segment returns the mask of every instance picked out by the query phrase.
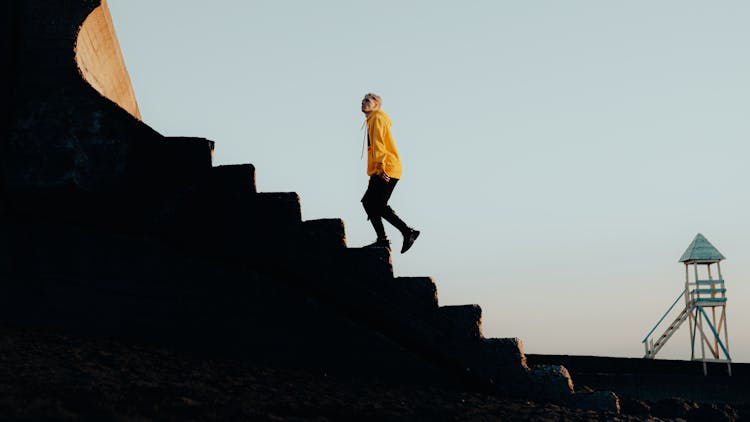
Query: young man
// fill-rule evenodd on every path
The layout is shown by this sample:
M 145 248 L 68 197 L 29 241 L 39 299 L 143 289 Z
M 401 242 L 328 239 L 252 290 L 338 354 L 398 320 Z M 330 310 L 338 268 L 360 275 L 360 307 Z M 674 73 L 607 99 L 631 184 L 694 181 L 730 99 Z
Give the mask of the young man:
M 367 93 L 362 101 L 361 110 L 367 117 L 368 152 L 367 173 L 370 177 L 368 187 L 361 201 L 372 225 L 377 235 L 377 240 L 366 247 L 384 247 L 390 249 L 390 243 L 387 238 L 382 220 L 384 219 L 399 230 L 403 236 L 401 254 L 410 249 L 420 232 L 411 228 L 399 218 L 391 207 L 387 203 L 396 185 L 402 174 L 402 167 L 397 149 L 390 131 L 391 121 L 387 114 L 380 109 L 382 101 L 378 95 L 371 93 Z

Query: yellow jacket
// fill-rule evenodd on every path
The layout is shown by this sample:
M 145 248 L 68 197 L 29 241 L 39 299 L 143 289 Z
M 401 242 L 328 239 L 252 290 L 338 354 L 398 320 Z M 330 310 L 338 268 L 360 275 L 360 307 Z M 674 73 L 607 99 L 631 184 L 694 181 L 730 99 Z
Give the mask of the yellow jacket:
M 368 138 L 368 155 L 367 174 L 370 176 L 384 170 L 388 176 L 396 179 L 400 179 L 402 175 L 402 165 L 390 129 L 392 123 L 388 115 L 383 110 L 377 110 L 367 116 Z

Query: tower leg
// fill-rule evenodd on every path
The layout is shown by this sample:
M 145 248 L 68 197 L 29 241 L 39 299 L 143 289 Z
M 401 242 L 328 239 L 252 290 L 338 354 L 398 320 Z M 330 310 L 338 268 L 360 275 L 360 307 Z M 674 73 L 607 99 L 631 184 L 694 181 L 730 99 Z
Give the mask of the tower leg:
M 722 316 L 724 324 L 724 330 L 725 346 L 727 353 L 730 353 L 730 347 L 728 339 L 728 329 L 726 311 L 726 305 L 722 307 Z M 727 361 L 728 367 L 728 373 L 730 377 L 732 375 L 731 364 L 731 357 L 727 355 L 728 363 Z
M 698 325 L 701 335 L 701 356 L 703 363 L 703 368 L 704 376 L 707 375 L 707 367 L 705 357 L 705 334 L 703 330 L 702 315 L 697 314 L 697 321 Z M 701 308 L 698 306 L 696 306 L 696 310 L 698 310 Z
M 715 358 L 718 359 L 720 358 L 719 349 L 720 331 L 718 331 L 716 336 L 714 336 L 714 346 L 713 350 L 715 350 L 716 354 Z M 717 325 L 716 318 L 716 309 L 714 306 L 712 309 L 712 320 L 714 327 L 719 327 L 716 329 L 720 330 L 721 329 L 720 325 Z
M 695 360 L 695 342 L 697 337 L 696 332 L 698 328 L 698 324 L 697 320 L 698 316 L 698 312 L 697 309 L 694 309 L 689 312 L 690 330 L 691 352 L 691 360 Z M 694 310 L 695 315 L 692 314 Z

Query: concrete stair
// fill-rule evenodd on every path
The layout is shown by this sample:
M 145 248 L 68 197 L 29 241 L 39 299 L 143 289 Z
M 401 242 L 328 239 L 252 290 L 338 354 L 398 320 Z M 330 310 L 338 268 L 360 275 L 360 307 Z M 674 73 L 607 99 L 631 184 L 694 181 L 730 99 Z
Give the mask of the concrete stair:
M 481 308 L 476 305 L 439 307 L 436 284 L 430 277 L 395 277 L 390 253 L 384 250 L 347 247 L 344 223 L 338 219 L 303 221 L 298 194 L 257 192 L 253 165 L 212 166 L 214 142 L 200 137 L 164 137 L 134 116 L 118 98 L 108 97 L 88 82 L 127 75 L 124 66 L 117 69 L 88 67 L 83 73 L 75 56 L 78 31 L 96 33 L 86 19 L 101 1 L 73 0 L 64 2 L 15 2 L 14 17 L 19 29 L 13 50 L 16 55 L 7 129 L 3 139 L 5 188 L 0 223 L 0 320 L 23 326 L 143 341 L 210 354 L 224 353 L 256 364 L 339 371 L 343 374 L 433 383 L 448 379 L 510 394 L 562 400 L 573 393 L 569 377 L 562 366 L 527 367 L 519 339 L 486 339 L 481 332 Z M 91 36 L 80 50 L 90 55 L 120 53 Z M 109 34 L 114 28 L 97 28 Z
M 249 293 L 231 275 L 210 276 L 227 286 L 223 292 L 214 292 L 207 286 L 196 286 L 199 292 L 180 298 L 186 304 L 160 308 L 159 301 L 171 294 L 169 289 L 143 303 L 157 326 L 172 330 L 171 342 L 187 347 L 198 347 L 192 342 L 208 340 L 241 355 L 245 347 L 257 347 L 253 354 L 273 364 L 272 348 L 285 348 L 284 362 L 295 362 L 298 343 L 278 339 L 274 330 L 254 327 L 254 339 L 231 340 L 233 330 L 240 330 L 243 319 L 249 324 L 260 324 L 269 304 L 261 303 L 264 294 L 272 304 L 284 297 L 307 297 L 295 300 L 311 321 L 322 321 L 332 317 L 318 315 L 320 309 L 327 309 L 387 340 L 380 346 L 384 350 L 399 348 L 421 360 L 430 368 L 439 368 L 451 377 L 484 389 L 522 396 L 528 392 L 559 400 L 571 398 L 572 385 L 565 370 L 530 368 L 526 365 L 521 343 L 519 339 L 486 339 L 481 330 L 482 309 L 479 305 L 439 306 L 436 282 L 428 277 L 395 277 L 390 251 L 383 248 L 347 247 L 344 222 L 337 218 L 303 221 L 299 196 L 293 192 L 258 192 L 255 182 L 255 168 L 250 164 L 210 167 L 213 142 L 200 138 L 167 138 L 153 150 L 154 156 L 137 168 L 131 190 L 132 205 L 121 210 L 113 206 L 106 209 L 113 221 L 131 220 L 122 230 L 128 235 L 140 233 L 154 237 L 182 255 L 198 260 L 209 259 L 229 265 L 257 278 L 257 292 L 243 305 L 243 297 Z M 88 303 L 117 303 L 109 307 L 96 305 L 98 310 L 117 309 L 122 312 L 138 301 L 125 302 L 100 290 Z M 91 206 L 98 197 L 94 197 L 80 213 L 72 212 L 70 218 L 85 226 L 91 215 L 101 214 L 102 209 Z M 189 319 L 200 335 L 193 341 L 190 329 L 170 326 L 172 320 Z M 158 270 L 158 281 L 180 276 L 180 271 L 172 266 Z M 114 313 L 110 319 L 102 318 L 100 332 L 113 325 L 129 326 Z M 148 324 L 141 317 L 124 331 L 134 336 Z M 81 327 L 86 317 L 71 316 L 59 319 Z M 294 319 L 289 316 L 270 325 L 289 327 L 294 325 Z M 333 365 L 322 348 L 315 354 L 317 361 Z M 207 321 L 225 321 L 227 329 L 217 330 Z M 370 334 L 357 346 L 367 349 L 374 340 Z M 99 218 L 95 227 L 107 227 L 108 218 Z M 129 286 L 119 286 L 110 293 L 131 291 Z M 259 353 L 259 344 L 266 344 L 270 353 Z M 281 290 L 263 286 L 275 280 Z M 32 202 L 29 208 L 40 208 L 41 201 Z M 559 387 L 538 388 L 540 383 Z M 319 329 L 308 326 L 309 335 Z
M 337 218 L 302 221 L 299 197 L 294 193 L 257 193 L 254 180 L 255 174 L 252 164 L 214 167 L 210 173 L 210 183 L 191 190 L 206 206 L 193 208 L 198 211 L 189 227 L 207 215 L 212 217 L 206 236 L 215 247 L 215 256 L 275 274 L 281 273 L 296 286 L 358 321 L 362 322 L 430 361 L 478 384 L 507 393 L 529 391 L 535 389 L 535 372 L 526 365 L 521 343 L 518 339 L 487 339 L 482 335 L 481 326 L 482 311 L 480 305 L 438 306 L 437 284 L 429 277 L 394 277 L 391 253 L 383 248 L 347 248 L 344 222 Z M 557 384 L 564 385 L 549 396 L 566 397 L 573 393 L 569 377 Z M 555 372 L 565 379 L 567 371 L 544 371 L 546 377 Z

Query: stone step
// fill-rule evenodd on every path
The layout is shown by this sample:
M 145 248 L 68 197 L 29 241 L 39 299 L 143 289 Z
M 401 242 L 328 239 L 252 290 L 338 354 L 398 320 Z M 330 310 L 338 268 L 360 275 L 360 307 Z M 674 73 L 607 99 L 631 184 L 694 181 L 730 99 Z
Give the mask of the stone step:
M 210 179 L 210 189 L 225 191 L 247 193 L 256 193 L 255 168 L 252 164 L 240 164 L 236 165 L 222 165 L 211 168 Z
M 404 308 L 408 308 L 412 313 L 421 314 L 432 314 L 438 310 L 438 297 L 436 285 L 431 277 L 396 277 L 389 285 L 389 295 L 392 301 Z
M 344 272 L 358 281 L 366 284 L 383 283 L 393 280 L 393 267 L 391 257 L 391 252 L 384 248 L 349 248 L 344 251 L 343 260 Z
M 266 259 L 269 263 L 279 261 L 285 255 L 291 232 L 301 223 L 301 213 L 299 197 L 296 193 L 248 193 L 219 191 L 206 195 L 200 195 L 189 204 L 180 208 L 186 211 L 178 225 L 174 235 L 186 248 L 201 248 L 208 256 L 231 259 L 249 263 L 261 263 Z
M 303 221 L 294 235 L 294 245 L 296 249 L 305 250 L 315 250 L 316 252 L 341 250 L 346 248 L 346 239 L 344 222 L 340 219 L 333 218 L 331 219 L 320 219 Z
M 447 338 L 453 339 L 458 341 L 465 340 L 476 340 L 482 338 L 481 323 L 482 311 L 479 305 L 474 304 L 472 305 L 442 306 L 438 308 L 438 325 Z
M 259 221 L 260 225 L 265 225 L 270 221 L 282 223 L 290 225 L 297 225 L 301 223 L 301 207 L 299 195 L 295 192 L 265 192 L 246 196 L 247 200 L 246 204 L 255 209 L 257 217 L 269 219 Z
M 493 338 L 487 339 L 483 338 L 476 341 L 468 342 L 455 342 L 444 345 L 444 353 L 462 363 L 464 371 L 479 379 L 495 385 L 501 385 L 514 378 L 519 381 L 525 380 L 528 375 L 528 368 L 522 344 L 519 338 Z M 516 388 L 520 390 L 523 386 L 516 384 Z
M 144 162 L 138 171 L 148 178 L 148 182 L 158 185 L 167 184 L 192 184 L 199 180 L 204 179 L 211 170 L 212 166 L 212 157 L 214 146 L 214 142 L 204 138 L 186 137 L 166 137 L 148 144 L 149 150 L 142 154 Z

